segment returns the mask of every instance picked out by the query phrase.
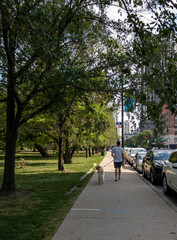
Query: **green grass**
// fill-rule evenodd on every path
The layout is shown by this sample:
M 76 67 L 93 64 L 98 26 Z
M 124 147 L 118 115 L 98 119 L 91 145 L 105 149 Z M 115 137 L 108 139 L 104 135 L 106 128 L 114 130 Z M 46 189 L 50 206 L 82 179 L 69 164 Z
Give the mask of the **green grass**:
M 22 196 L 11 198 L 0 198 L 0 239 L 3 240 L 47 240 L 51 239 L 75 201 L 91 177 L 93 173 L 90 174 L 80 182 L 80 179 L 93 165 L 95 163 L 99 164 L 103 157 L 98 154 L 86 159 L 83 154 L 75 154 L 73 158 L 73 163 L 65 165 L 65 171 L 63 172 L 57 171 L 57 160 L 53 157 L 43 159 L 38 153 L 30 154 L 25 153 L 16 155 L 16 186 L 17 192 L 22 194 Z M 0 181 L 2 184 L 4 160 L 4 156 L 0 154 Z M 65 195 L 74 185 L 78 185 L 78 188 L 74 192 L 69 195 Z M 25 167 L 21 168 L 21 162 L 20 158 L 24 158 L 26 162 Z

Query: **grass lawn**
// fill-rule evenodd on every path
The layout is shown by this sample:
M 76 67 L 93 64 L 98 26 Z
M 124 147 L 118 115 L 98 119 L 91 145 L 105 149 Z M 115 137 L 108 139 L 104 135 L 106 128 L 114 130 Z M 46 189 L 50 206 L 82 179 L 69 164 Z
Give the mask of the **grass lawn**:
M 61 223 L 77 198 L 93 174 L 93 172 L 81 181 L 80 179 L 93 165 L 95 163 L 99 164 L 103 158 L 100 153 L 91 157 L 86 159 L 83 153 L 75 154 L 73 158 L 73 163 L 65 165 L 65 171 L 61 172 L 57 171 L 57 158 L 51 157 L 44 159 L 38 153 L 22 153 L 16 155 L 16 189 L 21 196 L 10 198 L 0 197 L 0 240 L 50 240 L 55 233 Z M 0 155 L 0 182 L 2 185 L 4 160 L 4 155 Z M 65 195 L 74 185 L 78 185 L 77 189 L 69 195 Z M 22 163 L 21 158 L 25 159 L 25 166 L 21 167 Z

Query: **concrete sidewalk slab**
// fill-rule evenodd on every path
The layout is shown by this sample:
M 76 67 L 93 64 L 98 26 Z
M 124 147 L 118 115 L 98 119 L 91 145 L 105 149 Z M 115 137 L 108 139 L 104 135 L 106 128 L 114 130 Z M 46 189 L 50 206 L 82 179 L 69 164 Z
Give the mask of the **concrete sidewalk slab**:
M 52 239 L 53 240 L 104 240 L 138 240 L 142 239 L 147 240 L 177 240 L 177 213 L 154 191 L 127 165 L 122 168 L 122 173 L 121 180 L 116 182 L 114 180 L 114 169 L 111 154 L 109 151 L 104 158 L 101 164 L 104 168 L 105 172 L 105 181 L 103 185 L 98 185 L 97 173 L 95 173 L 69 212 L 65 219 Z

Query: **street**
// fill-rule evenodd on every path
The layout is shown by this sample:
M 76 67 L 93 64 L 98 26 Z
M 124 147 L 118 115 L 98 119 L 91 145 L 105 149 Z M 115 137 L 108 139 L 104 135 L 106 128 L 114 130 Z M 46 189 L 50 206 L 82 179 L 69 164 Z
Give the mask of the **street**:
M 152 185 L 151 182 L 150 183 L 149 179 L 145 179 L 141 176 L 143 175 L 137 172 L 132 168 L 133 172 L 134 170 L 136 174 L 146 182 L 149 186 L 150 187 L 158 194 L 163 198 L 169 201 L 169 203 L 170 201 L 173 206 L 174 204 L 174 208 L 175 206 L 177 210 L 177 194 L 172 191 L 169 195 L 164 194 L 163 189 L 163 188 L 162 184 L 158 183 L 160 184 Z

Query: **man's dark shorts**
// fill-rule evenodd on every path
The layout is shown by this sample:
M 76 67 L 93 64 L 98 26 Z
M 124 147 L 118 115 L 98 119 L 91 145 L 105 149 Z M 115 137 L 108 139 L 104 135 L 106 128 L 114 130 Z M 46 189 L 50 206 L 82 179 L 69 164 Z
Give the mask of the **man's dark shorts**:
M 114 162 L 114 168 L 121 168 L 122 162 Z

